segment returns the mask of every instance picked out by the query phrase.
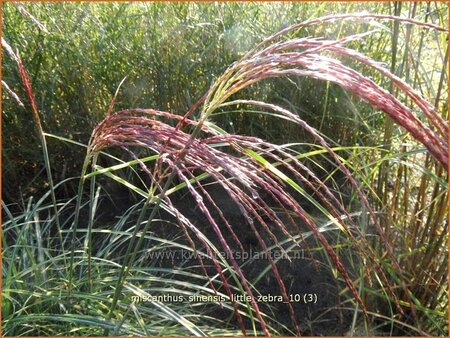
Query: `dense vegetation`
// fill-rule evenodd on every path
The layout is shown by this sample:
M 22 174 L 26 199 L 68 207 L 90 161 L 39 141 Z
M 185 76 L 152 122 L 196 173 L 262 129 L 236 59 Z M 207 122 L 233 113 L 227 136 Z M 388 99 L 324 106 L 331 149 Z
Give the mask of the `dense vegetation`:
M 448 335 L 447 186 L 448 175 L 447 36 L 447 3 L 127 3 L 68 3 L 3 3 L 2 112 L 2 327 L 4 335 L 227 335 L 231 334 L 386 335 Z M 234 255 L 252 252 L 266 254 L 265 259 L 241 260 Z M 154 254 L 172 252 L 191 253 L 175 257 Z M 257 302 L 267 295 L 281 297 L 277 300 Z

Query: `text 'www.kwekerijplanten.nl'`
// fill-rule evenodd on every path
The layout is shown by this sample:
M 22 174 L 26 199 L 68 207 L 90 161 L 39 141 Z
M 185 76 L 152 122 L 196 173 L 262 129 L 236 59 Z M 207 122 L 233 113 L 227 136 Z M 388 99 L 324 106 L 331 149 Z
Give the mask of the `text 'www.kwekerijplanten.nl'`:
M 165 259 L 174 260 L 188 260 L 197 259 L 199 255 L 204 259 L 230 259 L 246 261 L 247 260 L 253 260 L 270 259 L 274 260 L 285 259 L 291 260 L 298 259 L 304 259 L 305 255 L 304 250 L 295 250 L 288 252 L 283 252 L 278 250 L 265 252 L 254 251 L 251 249 L 247 251 L 234 251 L 231 255 L 226 252 L 217 251 L 213 253 L 214 257 L 213 257 L 202 252 L 196 252 L 179 249 L 181 250 L 149 251 L 145 254 L 147 258 L 153 260 Z

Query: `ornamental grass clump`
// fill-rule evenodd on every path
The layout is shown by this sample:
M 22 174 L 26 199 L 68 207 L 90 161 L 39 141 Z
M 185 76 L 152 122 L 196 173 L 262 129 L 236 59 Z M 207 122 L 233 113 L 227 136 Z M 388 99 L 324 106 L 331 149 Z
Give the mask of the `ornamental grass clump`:
M 235 94 L 254 83 L 273 78 L 308 77 L 335 84 L 384 113 L 425 147 L 438 166 L 448 171 L 448 123 L 433 105 L 407 83 L 389 71 L 384 65 L 348 47 L 350 43 L 361 40 L 371 33 L 356 34 L 335 40 L 309 37 L 299 38 L 292 36 L 301 28 L 340 20 L 377 21 L 388 20 L 442 32 L 444 28 L 410 19 L 392 16 L 357 13 L 322 17 L 288 27 L 266 39 L 228 68 L 184 116 L 153 109 L 128 109 L 108 114 L 93 130 L 88 146 L 79 186 L 77 204 L 72 227 L 72 243 L 69 266 L 68 293 L 70 298 L 77 289 L 75 252 L 85 182 L 90 181 L 90 204 L 94 205 L 96 176 L 105 174 L 145 197 L 131 237 L 127 243 L 114 288 L 108 319 L 113 319 L 122 293 L 128 292 L 127 281 L 158 211 L 162 208 L 174 216 L 187 241 L 197 255 L 200 266 L 214 292 L 224 291 L 230 298 L 238 324 L 243 334 L 250 334 L 244 317 L 255 318 L 261 329 L 252 328 L 254 333 L 272 334 L 255 296 L 255 291 L 240 265 L 233 257 L 233 247 L 245 251 L 239 233 L 241 225 L 221 210 L 218 202 L 205 186 L 204 181 L 213 182 L 221 188 L 242 216 L 255 237 L 259 248 L 266 253 L 295 332 L 300 336 L 302 328 L 289 297 L 288 288 L 275 260 L 269 253 L 271 246 L 286 254 L 279 232 L 301 248 L 304 228 L 311 232 L 338 272 L 355 301 L 355 306 L 367 317 L 371 310 L 361 296 L 358 283 L 330 240 L 321 231 L 316 217 L 306 210 L 300 201 L 307 200 L 352 243 L 352 248 L 363 262 L 371 262 L 362 268 L 369 283 L 379 283 L 399 317 L 416 325 L 418 333 L 423 333 L 414 295 L 376 208 L 347 163 L 333 148 L 329 140 L 300 116 L 279 105 L 250 98 L 236 98 Z M 214 123 L 214 115 L 232 107 L 251 107 L 277 118 L 286 120 L 301 127 L 319 146 L 355 192 L 362 209 L 361 213 L 375 229 L 386 256 L 380 258 L 374 245 L 368 239 L 358 219 L 321 177 L 302 161 L 302 155 L 258 137 L 229 133 Z M 222 257 L 197 225 L 178 208 L 172 199 L 173 192 L 185 188 L 213 232 L 227 257 Z M 101 169 L 97 159 L 110 148 L 119 148 L 134 160 L 127 164 Z M 358 71 L 344 64 L 347 59 L 377 72 L 395 86 L 400 94 L 395 95 Z M 131 162 L 139 167 L 146 191 L 114 175 L 114 171 L 132 166 Z M 91 206 L 87 230 L 88 286 L 92 288 L 92 231 L 95 226 L 94 215 Z M 240 303 L 234 301 L 232 295 L 237 285 L 241 292 L 250 296 L 246 315 Z M 218 290 L 218 286 L 201 253 L 207 253 L 224 290 Z M 400 101 L 407 98 L 414 104 L 413 109 Z M 385 271 L 386 260 L 394 270 Z
M 297 223 L 298 219 L 306 225 L 323 247 L 363 311 L 367 311 L 346 268 L 327 239 L 319 230 L 314 220 L 298 202 L 298 197 L 292 196 L 285 187 L 289 186 L 302 196 L 306 196 L 303 185 L 312 190 L 325 212 L 354 243 L 358 253 L 371 261 L 376 274 L 387 290 L 399 312 L 404 313 L 402 303 L 405 299 L 413 315 L 417 316 L 414 303 L 393 249 L 390 244 L 375 212 L 350 171 L 342 162 L 322 135 L 299 116 L 277 105 L 255 100 L 232 99 L 233 95 L 244 88 L 265 79 L 278 77 L 305 76 L 334 83 L 387 114 L 427 148 L 431 155 L 446 168 L 448 164 L 447 125 L 436 109 L 406 83 L 391 73 L 381 64 L 345 46 L 350 42 L 364 38 L 368 33 L 350 36 L 337 40 L 310 38 L 294 38 L 283 40 L 287 33 L 309 26 L 337 20 L 392 20 L 444 32 L 442 28 L 413 20 L 390 16 L 365 14 L 348 14 L 315 19 L 287 28 L 264 41 L 225 71 L 211 87 L 204 97 L 183 117 L 152 109 L 131 109 L 110 114 L 94 129 L 88 148 L 88 158 L 94 157 L 93 168 L 96 169 L 95 157 L 100 151 L 113 147 L 120 147 L 137 159 L 132 149 L 140 147 L 156 154 L 157 158 L 153 169 L 140 160 L 139 164 L 150 180 L 147 202 L 142 210 L 117 284 L 111 312 L 113 312 L 136 254 L 141 248 L 143 236 L 148 230 L 155 212 L 163 203 L 175 214 L 189 242 L 194 246 L 194 236 L 210 256 L 214 257 L 210 245 L 203 238 L 199 229 L 180 213 L 171 202 L 169 191 L 175 177 L 184 184 L 215 233 L 228 257 L 231 267 L 246 293 L 250 295 L 252 307 L 264 334 L 269 333 L 251 288 L 239 265 L 234 259 L 228 238 L 232 238 L 239 247 L 243 248 L 236 233 L 236 225 L 230 223 L 198 178 L 198 173 L 205 174 L 222 187 L 242 214 L 254 233 L 262 250 L 268 252 L 268 247 L 280 242 L 273 232 L 274 225 L 290 238 L 301 233 Z M 215 126 L 209 119 L 214 112 L 233 105 L 251 105 L 299 125 L 323 147 L 356 191 L 379 235 L 398 277 L 403 293 L 400 299 L 374 252 L 362 233 L 357 223 L 324 182 L 306 167 L 298 158 L 274 144 L 254 137 L 230 134 Z M 419 116 L 392 94 L 361 73 L 345 65 L 338 57 L 351 59 L 378 71 L 415 103 L 423 114 Z M 274 261 L 269 261 L 297 332 L 301 332 L 292 306 L 288 301 L 286 287 Z M 280 218 L 266 202 L 263 196 L 270 196 L 280 210 L 284 210 L 296 232 L 290 232 Z M 213 261 L 228 296 L 232 290 L 219 262 L 215 257 Z M 246 332 L 237 304 L 233 304 L 242 332 Z M 144 227 L 140 228 L 145 213 L 150 206 L 154 209 Z M 212 216 L 211 205 L 219 215 L 223 226 Z M 199 111 L 199 121 L 192 119 Z M 223 235 L 226 230 L 232 237 Z M 198 256 L 205 272 L 202 258 Z M 262 231 L 268 236 L 260 236 Z

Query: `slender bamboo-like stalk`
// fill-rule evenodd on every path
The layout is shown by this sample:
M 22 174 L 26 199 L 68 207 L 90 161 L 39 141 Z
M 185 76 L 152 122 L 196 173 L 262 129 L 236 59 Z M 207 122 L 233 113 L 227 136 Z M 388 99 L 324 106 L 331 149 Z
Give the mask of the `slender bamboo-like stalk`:
M 53 206 L 54 215 L 57 228 L 60 245 L 63 246 L 62 232 L 58 207 L 56 199 L 55 190 L 49 156 L 46 138 L 38 111 L 30 81 L 28 75 L 18 52 L 14 52 L 10 45 L 2 37 L 1 42 L 10 57 L 14 59 L 17 63 L 20 75 L 26 91 L 32 109 L 32 113 L 38 132 L 38 134 L 42 148 L 47 177 L 49 184 Z
M 95 201 L 95 196 L 96 176 L 90 177 L 90 205 L 88 219 L 87 247 L 88 261 L 88 293 L 92 293 L 93 280 L 92 275 L 92 231 L 94 224 L 94 213 L 96 208 Z M 98 154 L 94 154 L 91 163 L 91 167 L 93 171 L 95 167 L 97 162 Z
M 76 240 L 77 233 L 82 200 L 85 181 L 85 176 L 92 158 L 92 155 L 89 146 L 87 152 L 82 168 L 78 186 L 77 197 L 75 209 L 74 220 L 72 224 L 72 233 L 70 255 L 69 259 L 68 288 L 68 294 L 69 300 L 72 295 L 73 283 L 74 269 L 74 265 L 75 251 L 78 246 Z

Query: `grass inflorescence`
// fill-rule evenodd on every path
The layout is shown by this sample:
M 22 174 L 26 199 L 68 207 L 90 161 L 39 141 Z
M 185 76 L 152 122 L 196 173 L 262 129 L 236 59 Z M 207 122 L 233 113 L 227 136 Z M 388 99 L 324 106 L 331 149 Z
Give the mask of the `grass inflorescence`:
M 55 192 L 71 179 L 54 184 L 46 141 L 49 137 L 80 145 L 72 140 L 44 132 L 28 76 L 18 54 L 2 39 L 2 44 L 17 63 L 39 131 L 49 184 L 49 191 L 37 201 L 30 197 L 23 212 L 17 215 L 4 203 L 3 250 L 5 275 L 3 281 L 3 326 L 7 335 L 103 334 L 164 335 L 191 334 L 195 335 L 240 333 L 245 335 L 314 334 L 313 321 L 302 318 L 290 292 L 297 277 L 287 278 L 284 265 L 271 253 L 278 252 L 288 257 L 293 251 L 303 251 L 318 273 L 323 264 L 333 273 L 341 300 L 334 308 L 322 309 L 322 314 L 332 310 L 351 317 L 349 333 L 357 334 L 357 325 L 393 334 L 445 334 L 447 304 L 445 243 L 447 239 L 448 124 L 446 115 L 418 89 L 386 66 L 354 48 L 388 22 L 433 32 L 438 36 L 446 32 L 441 26 L 411 18 L 365 12 L 323 16 L 291 25 L 266 38 L 223 71 L 203 94 L 182 114 L 154 109 L 136 108 L 113 110 L 119 93 L 117 89 L 106 115 L 91 132 L 75 196 L 64 202 L 57 200 Z M 398 151 L 370 139 L 370 145 L 341 145 L 296 110 L 294 106 L 250 96 L 249 88 L 280 82 L 296 83 L 301 77 L 327 82 L 327 94 L 336 85 L 354 100 L 358 99 L 389 118 L 401 132 Z M 260 135 L 231 132 L 220 121 L 237 113 L 241 116 L 257 114 L 262 124 L 272 121 L 294 125 L 291 129 L 308 141 L 281 144 Z M 344 25 L 351 20 L 356 25 L 370 22 L 374 29 L 334 38 L 302 36 L 302 30 L 337 23 Z M 187 300 L 190 295 L 212 295 L 223 301 L 213 302 L 227 318 L 216 317 L 206 309 L 213 304 L 166 303 L 154 301 L 150 305 L 136 300 L 158 294 L 172 294 Z M 258 301 L 258 284 L 264 277 L 276 283 L 286 320 Z M 122 186 L 128 199 L 136 199 L 120 211 L 114 192 L 109 201 L 120 215 L 112 220 L 101 214 L 107 182 Z M 166 269 L 146 259 L 148 253 L 168 248 L 188 250 L 194 256 Z M 255 279 L 248 264 L 235 259 L 235 253 L 248 251 L 247 236 L 252 238 L 252 245 L 268 258 L 265 267 Z M 176 239 L 162 236 L 166 226 L 178 233 Z M 365 124 L 368 129 L 381 138 L 381 132 Z M 51 196 L 52 205 L 45 205 L 46 196 Z M 388 164 L 394 169 L 390 174 L 384 170 Z M 52 233 L 54 223 L 57 227 L 57 237 Z M 247 297 L 236 300 L 236 293 Z

